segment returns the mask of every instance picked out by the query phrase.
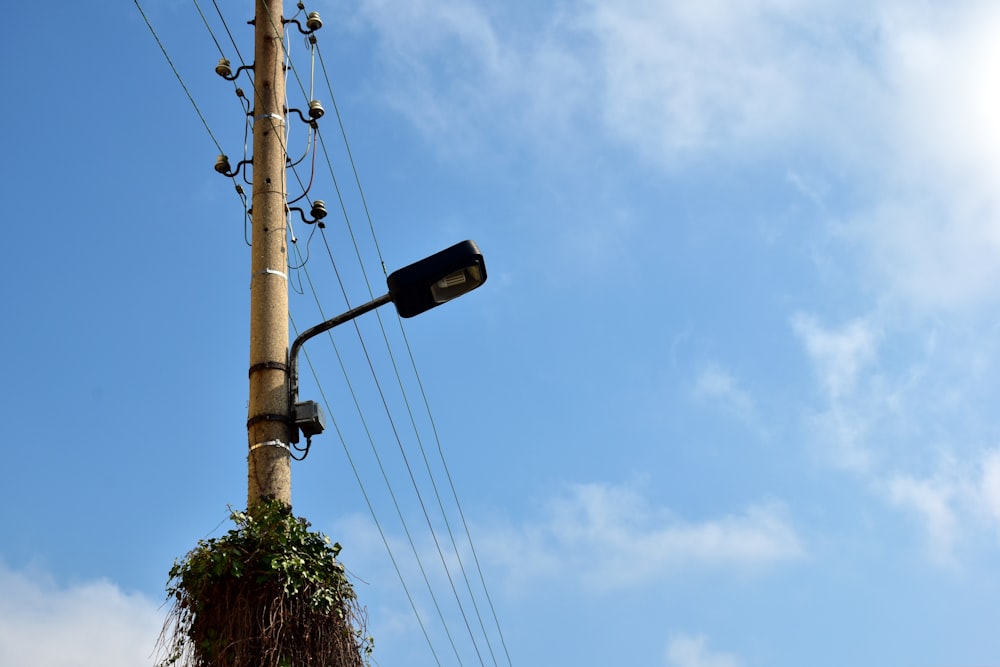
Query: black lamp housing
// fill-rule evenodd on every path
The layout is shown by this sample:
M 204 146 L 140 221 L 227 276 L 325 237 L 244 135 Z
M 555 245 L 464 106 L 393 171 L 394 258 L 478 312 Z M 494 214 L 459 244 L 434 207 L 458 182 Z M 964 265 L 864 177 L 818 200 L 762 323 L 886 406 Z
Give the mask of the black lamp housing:
M 289 436 L 290 443 L 298 443 L 300 429 L 307 438 L 322 432 L 325 426 L 325 418 L 318 405 L 311 401 L 298 402 L 298 352 L 307 340 L 390 302 L 394 303 L 400 316 L 404 318 L 412 317 L 478 288 L 487 278 L 484 258 L 475 242 L 467 240 L 396 271 L 387 277 L 388 293 L 305 330 L 293 341 L 289 351 L 289 399 L 293 423 Z
M 466 240 L 394 272 L 387 277 L 387 284 L 390 297 L 401 318 L 410 318 L 476 289 L 486 281 L 487 275 L 484 258 L 475 241 Z

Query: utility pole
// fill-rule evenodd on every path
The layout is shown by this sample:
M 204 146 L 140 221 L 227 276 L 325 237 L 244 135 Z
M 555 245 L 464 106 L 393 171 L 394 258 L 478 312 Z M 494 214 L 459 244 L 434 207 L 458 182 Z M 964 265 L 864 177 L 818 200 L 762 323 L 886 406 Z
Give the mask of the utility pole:
M 291 417 L 288 370 L 288 339 L 287 216 L 285 88 L 283 33 L 283 0 L 256 0 L 255 31 L 252 173 L 252 216 L 250 346 L 248 430 L 248 507 L 252 508 L 268 497 L 291 505 L 290 451 Z

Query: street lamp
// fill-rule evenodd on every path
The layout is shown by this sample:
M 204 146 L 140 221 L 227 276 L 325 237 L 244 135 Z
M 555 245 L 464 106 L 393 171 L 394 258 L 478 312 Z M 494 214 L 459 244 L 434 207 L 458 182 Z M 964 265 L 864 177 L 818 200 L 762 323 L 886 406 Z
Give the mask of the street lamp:
M 303 344 L 311 338 L 390 302 L 394 304 L 400 317 L 410 318 L 461 296 L 477 288 L 486 281 L 487 275 L 484 258 L 475 242 L 466 240 L 394 272 L 387 277 L 388 293 L 305 330 L 293 341 L 289 353 L 289 394 L 292 413 L 291 443 L 298 443 L 300 429 L 307 438 L 322 432 L 325 426 L 323 413 L 314 401 L 298 403 L 298 353 Z

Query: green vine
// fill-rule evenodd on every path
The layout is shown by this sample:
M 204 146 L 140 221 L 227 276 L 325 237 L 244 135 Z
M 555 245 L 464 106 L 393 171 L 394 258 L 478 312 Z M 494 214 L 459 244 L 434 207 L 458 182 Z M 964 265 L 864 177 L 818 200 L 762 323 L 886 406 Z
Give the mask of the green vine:
M 166 654 L 159 667 L 240 667 L 246 665 L 282 667 L 316 667 L 330 665 L 357 667 L 367 664 L 373 648 L 373 638 L 365 636 L 362 612 L 341 563 L 337 559 L 342 547 L 321 533 L 310 531 L 308 521 L 295 517 L 284 504 L 266 500 L 253 508 L 253 513 L 234 511 L 230 516 L 237 526 L 222 537 L 203 540 L 171 568 L 166 590 L 171 609 L 160 643 Z

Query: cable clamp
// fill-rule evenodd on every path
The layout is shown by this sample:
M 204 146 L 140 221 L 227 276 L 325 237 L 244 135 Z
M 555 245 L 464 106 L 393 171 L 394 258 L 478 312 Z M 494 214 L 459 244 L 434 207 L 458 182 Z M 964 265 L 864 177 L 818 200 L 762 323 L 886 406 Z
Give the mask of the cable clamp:
M 268 447 L 277 447 L 291 452 L 290 448 L 288 444 L 280 440 L 269 440 L 251 445 L 248 450 L 251 452 L 259 448 Z
M 258 119 L 272 119 L 277 120 L 283 123 L 285 118 L 282 115 L 274 113 L 266 113 L 256 117 Z
M 248 375 L 252 376 L 256 372 L 264 370 L 278 370 L 287 373 L 288 371 L 288 367 L 285 363 L 270 361 L 266 361 L 254 365 L 249 368 Z
M 248 419 L 247 424 L 248 429 L 257 424 L 263 422 L 279 422 L 292 425 L 293 421 L 291 417 L 285 415 L 272 413 L 263 413 Z
M 251 280 L 251 290 L 253 287 L 253 282 L 256 277 L 263 275 L 275 275 L 283 278 L 287 283 L 288 277 L 286 273 L 274 269 L 266 268 L 252 275 Z
M 255 275 L 276 275 L 288 280 L 288 277 L 286 273 L 281 271 L 269 268 L 265 268 L 255 274 Z

